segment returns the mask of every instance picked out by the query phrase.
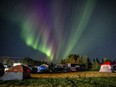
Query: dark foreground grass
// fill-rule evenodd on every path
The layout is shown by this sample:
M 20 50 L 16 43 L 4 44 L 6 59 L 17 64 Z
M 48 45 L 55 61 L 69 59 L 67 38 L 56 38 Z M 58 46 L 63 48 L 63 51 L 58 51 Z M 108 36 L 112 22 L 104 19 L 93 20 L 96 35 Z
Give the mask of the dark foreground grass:
M 116 77 L 93 77 L 95 78 L 91 77 L 93 78 L 41 78 L 37 79 L 36 77 L 36 79 L 32 78 L 33 79 L 27 79 L 19 81 L 14 80 L 12 81 L 0 81 L 0 87 L 116 87 Z

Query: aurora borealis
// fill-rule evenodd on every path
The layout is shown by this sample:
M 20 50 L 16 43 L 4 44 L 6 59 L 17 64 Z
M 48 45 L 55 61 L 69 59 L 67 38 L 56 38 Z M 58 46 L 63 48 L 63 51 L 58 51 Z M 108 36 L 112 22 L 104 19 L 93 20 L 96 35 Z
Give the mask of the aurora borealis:
M 116 13 L 115 9 L 116 7 L 116 3 L 114 0 L 108 1 L 110 0 L 23 0 L 19 1 L 11 0 L 11 2 L 3 0 L 1 4 L 1 21 L 3 22 L 1 28 L 3 32 L 0 37 L 3 42 L 0 46 L 2 48 L 3 52 L 0 53 L 0 55 L 23 56 L 31 56 L 33 57 L 41 55 L 52 61 L 58 61 L 61 59 L 65 58 L 70 54 L 75 53 L 73 54 L 87 55 L 91 57 L 116 57 L 115 53 L 116 49 L 114 47 L 116 43 L 116 34 L 115 36 L 116 30 L 116 24 L 115 26 L 116 16 L 115 18 Z M 11 54 L 6 51 L 7 49 L 12 50 L 14 47 L 14 52 L 11 53 Z M 11 43 L 15 45 L 8 44 L 7 40 L 10 44 Z M 3 44 L 5 44 L 5 47 L 3 48 Z M 7 34 L 5 32 L 11 32 Z M 3 35 L 7 35 L 4 37 L 3 39 Z M 3 27 L 7 25 L 8 27 Z
M 47 3 L 48 7 L 47 9 L 43 4 L 42 4 L 38 6 L 39 3 L 35 4 L 34 2 L 34 8 L 32 3 L 33 10 L 31 11 L 30 9 L 29 12 L 30 14 L 26 17 L 26 21 L 23 20 L 22 31 L 22 37 L 24 40 L 27 46 L 29 46 L 36 50 L 40 51 L 44 53 L 45 53 L 52 61 L 53 57 L 59 58 L 66 58 L 71 52 L 80 38 L 87 24 L 87 21 L 89 21 L 89 17 L 91 16 L 92 10 L 94 3 L 94 1 L 87 1 L 82 3 L 85 5 L 83 5 L 80 10 L 80 14 L 78 11 L 78 5 L 74 2 L 70 5 L 68 1 L 66 5 L 66 1 L 55 2 L 53 1 L 52 3 Z M 65 4 L 65 6 L 67 7 L 64 8 L 63 4 Z M 49 7 L 52 5 L 55 5 L 51 7 Z M 67 32 L 66 30 L 68 29 L 69 31 Z M 55 11 L 58 9 L 58 12 Z M 71 20 L 72 21 L 67 21 L 67 20 Z M 48 5 L 50 4 L 51 4 L 50 6 Z M 63 33 L 64 31 L 65 33 L 65 34 Z M 56 9 L 51 9 L 54 8 Z M 70 7 L 69 9 L 69 5 Z M 69 32 L 70 30 L 70 34 Z M 68 18 L 65 18 L 66 17 Z M 67 25 L 69 26 L 66 26 Z

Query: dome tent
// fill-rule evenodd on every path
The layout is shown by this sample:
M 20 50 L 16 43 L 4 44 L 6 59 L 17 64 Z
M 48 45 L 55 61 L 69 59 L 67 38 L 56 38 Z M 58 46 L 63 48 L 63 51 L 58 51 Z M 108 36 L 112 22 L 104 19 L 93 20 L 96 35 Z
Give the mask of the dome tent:
M 28 67 L 23 65 L 18 65 L 14 66 L 10 68 L 8 69 L 10 70 L 7 70 L 3 77 L 0 79 L 5 80 L 22 80 L 30 77 L 30 71 Z
M 37 67 L 37 72 L 48 72 L 49 71 L 48 66 L 49 65 L 44 64 Z
M 105 63 L 101 64 L 100 71 L 98 72 L 115 72 L 115 69 L 114 68 L 116 67 L 116 63 L 108 62 L 103 62 Z

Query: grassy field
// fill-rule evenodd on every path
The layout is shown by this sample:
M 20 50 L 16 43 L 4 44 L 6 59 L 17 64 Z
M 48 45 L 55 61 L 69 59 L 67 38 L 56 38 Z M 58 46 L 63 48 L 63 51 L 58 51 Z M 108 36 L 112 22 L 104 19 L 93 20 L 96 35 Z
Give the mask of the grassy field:
M 116 73 L 101 73 L 101 74 L 97 72 L 75 72 L 77 73 L 73 72 L 75 73 L 65 73 L 49 74 L 31 74 L 32 79 L 31 77 L 31 79 L 27 79 L 19 81 L 0 81 L 0 87 L 116 87 Z M 81 76 L 78 76 L 79 75 Z M 76 76 L 78 77 L 75 77 Z
M 76 72 L 62 73 L 48 73 L 44 74 L 46 73 L 42 74 L 31 74 L 31 77 L 36 78 L 74 78 L 87 77 L 116 77 L 116 73 L 107 73 L 95 71 L 87 71 L 83 72 Z

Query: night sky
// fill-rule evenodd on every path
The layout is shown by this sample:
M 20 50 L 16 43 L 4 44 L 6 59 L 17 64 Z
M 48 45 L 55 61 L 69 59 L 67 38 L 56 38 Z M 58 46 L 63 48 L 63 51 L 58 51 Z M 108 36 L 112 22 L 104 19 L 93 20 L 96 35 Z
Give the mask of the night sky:
M 116 0 L 0 0 L 0 56 L 20 57 L 20 58 L 28 56 L 38 60 L 43 60 L 45 59 L 53 61 L 57 61 L 67 57 L 70 54 L 78 54 L 82 56 L 86 55 L 90 57 L 92 59 L 98 57 L 99 59 L 104 58 L 109 58 L 114 60 L 116 57 Z

